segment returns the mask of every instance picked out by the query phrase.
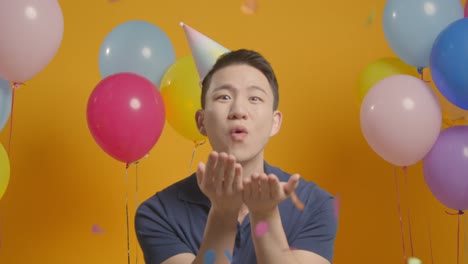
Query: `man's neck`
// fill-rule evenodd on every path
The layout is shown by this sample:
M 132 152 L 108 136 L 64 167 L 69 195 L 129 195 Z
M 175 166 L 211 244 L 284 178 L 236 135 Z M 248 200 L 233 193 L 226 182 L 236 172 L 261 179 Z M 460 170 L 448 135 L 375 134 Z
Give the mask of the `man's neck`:
M 258 156 L 248 161 L 244 162 L 241 163 L 243 172 L 243 177 L 244 179 L 251 178 L 252 174 L 257 173 L 264 173 L 264 162 L 263 155 L 258 155 Z

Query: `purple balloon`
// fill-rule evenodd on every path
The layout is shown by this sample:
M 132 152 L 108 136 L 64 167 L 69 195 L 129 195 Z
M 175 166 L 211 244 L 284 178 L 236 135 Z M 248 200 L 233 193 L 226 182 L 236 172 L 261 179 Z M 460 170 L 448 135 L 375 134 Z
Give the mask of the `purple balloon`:
M 423 160 L 423 170 L 426 183 L 433 194 L 440 202 L 451 209 L 460 210 L 464 210 L 468 209 L 468 126 L 453 126 L 442 131 L 433 147 Z

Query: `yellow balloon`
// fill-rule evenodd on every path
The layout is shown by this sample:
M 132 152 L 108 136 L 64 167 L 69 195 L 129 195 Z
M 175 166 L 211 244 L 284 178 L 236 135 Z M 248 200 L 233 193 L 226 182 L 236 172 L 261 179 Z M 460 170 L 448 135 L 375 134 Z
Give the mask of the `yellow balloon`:
M 9 159 L 7 153 L 1 144 L 0 145 L 0 201 L 7 188 L 9 182 L 10 174 L 10 168 Z
M 393 75 L 404 74 L 413 76 L 419 78 L 420 76 L 416 68 L 405 63 L 397 58 L 391 57 L 387 57 L 375 61 L 366 66 L 366 67 L 361 73 L 358 80 L 357 86 L 359 103 L 362 103 L 363 100 L 368 91 L 379 81 Z
M 187 56 L 179 59 L 169 67 L 162 79 L 160 90 L 164 101 L 166 112 L 166 118 L 168 122 L 179 134 L 192 141 L 197 142 L 204 140 L 206 137 L 201 134 L 200 133 L 196 125 L 195 116 L 197 110 L 201 109 L 201 88 L 199 84 L 200 80 L 193 57 L 191 56 Z

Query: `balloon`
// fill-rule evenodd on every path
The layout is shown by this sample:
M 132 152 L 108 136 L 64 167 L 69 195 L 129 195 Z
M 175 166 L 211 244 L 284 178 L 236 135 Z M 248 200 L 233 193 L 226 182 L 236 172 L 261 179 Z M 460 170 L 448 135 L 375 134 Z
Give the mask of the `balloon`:
M 9 182 L 10 174 L 10 168 L 9 159 L 7 153 L 3 147 L 1 143 L 0 146 L 0 200 L 1 200 L 7 188 Z
M 423 168 L 424 178 L 427 185 L 432 193 L 441 203 L 450 208 L 458 210 L 468 210 L 468 126 L 453 126 L 442 131 L 439 136 L 433 147 L 423 160 Z
M 361 106 L 360 117 L 361 128 L 364 136 L 370 147 L 386 161 L 398 166 L 408 166 L 414 164 L 423 158 L 429 151 L 435 142 L 440 132 L 441 124 L 441 109 L 436 95 L 425 82 L 412 76 L 404 75 L 396 75 L 385 78 L 374 85 L 365 97 Z
M 205 137 L 198 130 L 195 119 L 195 115 L 197 110 L 201 109 L 201 90 L 199 76 L 192 56 L 187 56 L 177 60 L 166 72 L 161 83 L 161 93 L 165 103 L 166 109 L 166 117 L 169 124 L 181 135 L 188 139 L 196 142 L 205 139 Z
M 146 155 L 157 142 L 162 132 L 165 121 L 165 111 L 162 97 L 157 89 L 150 81 L 143 77 L 133 73 L 119 73 L 107 77 L 97 84 L 89 98 L 87 108 L 87 116 L 88 126 L 92 135 L 97 143 L 104 151 L 117 160 L 128 163 L 137 161 Z
M 1 0 L 0 3 L 0 77 L 11 82 L 24 82 L 30 79 L 36 75 L 48 65 L 55 55 L 62 41 L 64 26 L 63 16 L 58 0 Z
M 460 0 L 388 0 L 385 5 L 383 15 L 383 28 L 386 39 L 391 49 L 395 52 L 397 56 L 408 64 L 417 67 L 425 67 L 429 66 L 429 62 L 431 50 L 434 41 L 440 32 L 451 23 L 463 17 L 463 9 Z
M 121 24 L 116 27 L 107 35 L 100 48 L 99 57 L 99 68 L 102 79 L 110 75 L 121 72 L 132 72 L 147 78 L 157 87 L 159 87 L 162 77 L 167 69 L 175 60 L 175 52 L 171 42 L 165 33 L 153 24 L 144 21 L 136 20 L 132 20 Z
M 431 60 L 430 64 L 431 72 L 434 83 L 439 91 L 453 104 L 463 109 L 468 110 L 468 51 L 466 48 L 468 45 L 468 18 L 463 18 L 453 23 L 441 32 L 435 41 L 431 53 Z
M 10 116 L 12 103 L 12 89 L 9 82 L 0 79 L 0 132 L 4 128 Z
M 465 4 L 464 11 L 464 17 L 468 17 L 468 0 Z
M 404 74 L 413 76 L 418 77 L 419 75 L 417 68 L 410 66 L 399 59 L 399 58 L 388 57 L 376 60 L 367 65 L 360 75 L 357 83 L 358 93 L 359 102 L 361 103 L 368 91 L 379 81 L 387 77 L 394 75 L 400 74 Z

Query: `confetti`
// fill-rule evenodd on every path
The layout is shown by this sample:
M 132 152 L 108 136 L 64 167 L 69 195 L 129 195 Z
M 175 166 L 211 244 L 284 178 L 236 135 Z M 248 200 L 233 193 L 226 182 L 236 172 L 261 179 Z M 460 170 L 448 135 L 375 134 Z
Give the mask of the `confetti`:
M 335 215 L 337 219 L 339 216 L 340 207 L 341 203 L 341 198 L 339 194 L 338 193 L 335 197 L 334 203 Z
M 365 24 L 367 25 L 371 25 L 375 19 L 376 11 L 375 13 L 375 8 L 372 9 L 370 14 L 366 20 Z
M 241 11 L 245 14 L 250 15 L 255 14 L 258 8 L 258 5 L 257 0 L 245 0 L 245 1 L 241 6 Z
M 265 235 L 269 230 L 269 226 L 267 222 L 263 221 L 260 221 L 255 227 L 255 234 L 257 237 L 261 237 Z
M 285 251 L 289 251 L 298 250 L 298 248 L 290 246 L 289 248 L 284 250 Z
M 228 251 L 230 250 L 225 249 L 224 251 L 226 256 L 231 263 L 233 258 L 230 252 Z
M 204 254 L 204 264 L 214 264 L 216 259 L 216 252 L 214 250 L 210 249 L 208 249 Z
M 410 257 L 408 260 L 408 264 L 420 264 L 422 263 L 420 259 L 419 261 L 419 259 L 414 257 Z
M 291 197 L 292 201 L 297 208 L 302 211 L 304 210 L 304 204 L 300 201 L 295 192 L 294 191 L 291 195 Z
M 98 224 L 94 224 L 92 227 L 92 233 L 97 234 L 103 234 L 104 232 L 104 230 L 99 227 Z

